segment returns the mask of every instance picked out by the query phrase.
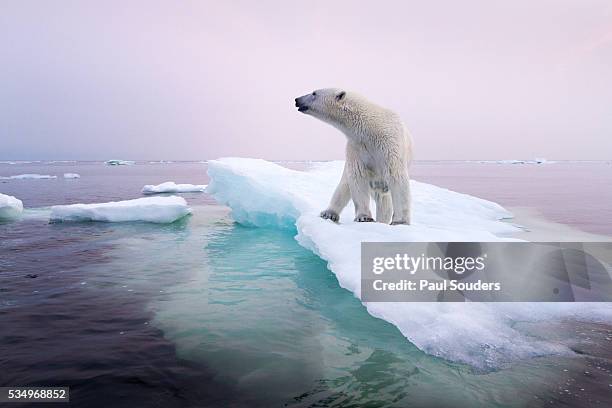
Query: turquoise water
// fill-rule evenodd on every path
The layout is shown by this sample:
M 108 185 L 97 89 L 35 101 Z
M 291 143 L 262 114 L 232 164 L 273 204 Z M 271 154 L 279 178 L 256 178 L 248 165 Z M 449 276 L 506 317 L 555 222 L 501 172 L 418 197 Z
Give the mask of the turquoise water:
M 545 398 L 556 400 L 552 384 L 561 380 L 572 360 L 536 359 L 497 372 L 479 373 L 466 366 L 451 363 L 425 354 L 409 343 L 393 325 L 371 316 L 351 293 L 341 288 L 322 260 L 297 244 L 292 231 L 246 227 L 233 223 L 224 209 L 212 206 L 196 208 L 194 216 L 175 234 L 158 234 L 143 242 L 128 237 L 116 248 L 114 264 L 130 263 L 133 283 L 155 279 L 156 275 L 182 276 L 178 283 L 164 287 L 148 305 L 155 316 L 151 323 L 162 330 L 165 338 L 175 344 L 179 358 L 204 363 L 214 374 L 214 383 L 228 387 L 239 396 L 239 402 L 259 406 L 472 406 L 476 405 L 523 406 Z

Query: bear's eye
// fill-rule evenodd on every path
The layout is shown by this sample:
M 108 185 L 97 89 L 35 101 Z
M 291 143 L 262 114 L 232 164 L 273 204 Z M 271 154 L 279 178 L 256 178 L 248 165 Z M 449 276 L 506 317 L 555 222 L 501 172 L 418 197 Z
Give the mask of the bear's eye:
M 314 96 L 318 95 L 317 94 L 315 90 L 312 94 Z
M 342 100 L 345 97 L 346 93 L 345 91 L 342 91 L 336 95 L 336 99 L 338 100 Z

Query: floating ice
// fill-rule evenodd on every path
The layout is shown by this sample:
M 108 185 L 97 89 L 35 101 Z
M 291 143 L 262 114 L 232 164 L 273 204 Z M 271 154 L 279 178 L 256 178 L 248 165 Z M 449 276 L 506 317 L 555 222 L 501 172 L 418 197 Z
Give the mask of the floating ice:
M 112 160 L 108 160 L 104 163 L 107 165 L 114 165 L 112 166 L 119 165 L 132 165 L 136 163 L 134 161 L 124 160 L 114 159 L 110 159 Z
M 170 182 L 165 182 L 158 185 L 145 185 L 142 190 L 142 193 L 147 194 L 170 193 L 200 192 L 203 192 L 207 186 L 205 185 L 179 184 L 169 181 Z
M 22 174 L 20 175 L 16 175 L 5 177 L 0 176 L 0 179 L 10 179 L 14 180 L 19 179 L 55 179 L 58 177 L 54 175 L 29 174 Z
M 509 159 L 511 160 L 481 160 L 477 163 L 488 164 L 552 164 L 556 162 L 550 161 L 545 158 L 536 158 L 532 160 Z
M 66 179 L 76 179 L 80 178 L 80 175 L 76 173 L 64 173 L 63 177 Z
M 326 207 L 342 172 L 343 162 L 319 163 L 307 172 L 291 170 L 266 161 L 254 159 L 226 158 L 209 162 L 208 173 L 211 179 L 207 192 L 231 208 L 233 219 L 243 224 L 297 229 L 297 240 L 327 262 L 341 286 L 360 298 L 360 245 L 362 241 L 488 241 L 511 240 L 508 235 L 519 230 L 513 225 L 499 221 L 512 215 L 496 203 L 412 180 L 413 222 L 411 226 L 393 226 L 376 223 L 354 223 L 352 206 L 347 207 L 342 214 L 339 225 L 319 217 L 319 212 Z M 572 353 L 567 347 L 522 333 L 514 323 L 569 318 L 612 322 L 612 307 L 606 304 L 484 303 L 382 303 L 370 302 L 364 304 L 370 314 L 394 324 L 411 342 L 425 352 L 450 360 L 466 363 L 479 368 L 494 368 L 521 358 L 558 353 Z
M 171 223 L 191 213 L 191 209 L 188 207 L 184 198 L 176 196 L 168 197 L 149 197 L 123 201 L 92 204 L 78 204 L 53 206 L 51 210 L 50 221 L 92 221 L 115 222 L 142 221 L 156 223 Z
M 9 220 L 14 219 L 19 217 L 23 211 L 23 206 L 22 201 L 12 196 L 6 195 L 0 193 L 0 220 Z

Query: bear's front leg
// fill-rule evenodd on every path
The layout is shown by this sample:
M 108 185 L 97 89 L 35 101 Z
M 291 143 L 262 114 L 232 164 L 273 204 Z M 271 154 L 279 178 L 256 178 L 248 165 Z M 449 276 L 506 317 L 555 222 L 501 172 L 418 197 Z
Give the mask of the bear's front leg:
M 320 217 L 324 219 L 329 219 L 335 222 L 339 222 L 339 216 L 341 212 L 348 203 L 351 195 L 348 182 L 346 172 L 347 174 L 346 165 L 345 166 L 340 182 L 336 188 L 333 195 L 328 208 L 320 213 Z

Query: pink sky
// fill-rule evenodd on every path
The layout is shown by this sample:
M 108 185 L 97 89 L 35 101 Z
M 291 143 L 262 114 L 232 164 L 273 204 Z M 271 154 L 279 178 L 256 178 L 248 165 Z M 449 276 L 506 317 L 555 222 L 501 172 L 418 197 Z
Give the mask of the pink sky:
M 416 159 L 497 159 L 546 157 L 550 159 L 612 159 L 612 4 L 609 0 L 463 1 L 301 1 L 217 2 L 195 1 L 4 1 L 0 14 L 0 159 L 137 159 L 198 160 L 230 155 L 282 159 L 334 159 L 343 157 L 344 136 L 335 129 L 295 111 L 293 98 L 318 88 L 339 87 L 354 90 L 400 113 L 414 136 Z

